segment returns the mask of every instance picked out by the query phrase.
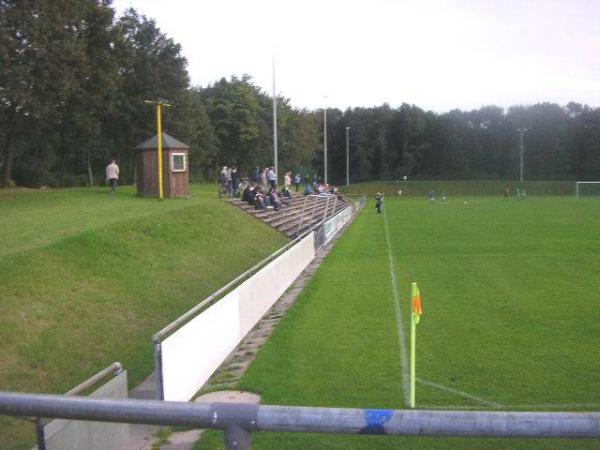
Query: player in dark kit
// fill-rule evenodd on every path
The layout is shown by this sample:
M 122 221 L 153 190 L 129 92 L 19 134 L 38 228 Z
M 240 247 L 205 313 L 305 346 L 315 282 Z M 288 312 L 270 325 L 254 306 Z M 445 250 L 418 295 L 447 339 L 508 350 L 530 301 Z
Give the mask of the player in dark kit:
M 376 201 L 376 207 L 378 214 L 382 212 L 383 204 L 383 195 L 379 192 L 378 192 L 375 197 Z

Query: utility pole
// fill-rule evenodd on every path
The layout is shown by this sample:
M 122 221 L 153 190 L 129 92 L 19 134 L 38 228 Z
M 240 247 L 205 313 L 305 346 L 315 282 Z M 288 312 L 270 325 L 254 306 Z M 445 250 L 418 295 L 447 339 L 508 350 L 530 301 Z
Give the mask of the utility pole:
M 173 106 L 162 100 L 155 101 L 145 100 L 144 102 L 148 104 L 156 104 L 157 129 L 157 133 L 158 147 L 157 151 L 158 155 L 158 182 L 159 200 L 163 200 L 164 195 L 163 192 L 163 169 L 162 134 L 162 115 L 161 106 L 169 107 Z
M 275 57 L 273 54 L 273 140 L 274 162 L 274 171 L 279 180 L 278 161 L 278 144 L 277 121 L 277 100 L 276 95 L 275 72 Z
M 518 129 L 518 130 L 520 134 L 520 180 L 521 184 L 523 182 L 524 166 L 524 146 L 523 141 L 524 133 L 528 130 L 525 128 L 521 128 L 523 129 Z
M 346 179 L 346 183 L 347 187 L 350 184 L 349 181 L 350 180 L 349 175 L 349 133 L 350 127 L 346 125 L 346 170 L 347 174 Z
M 328 182 L 327 155 L 327 108 L 325 104 L 324 111 L 324 181 L 326 185 Z M 325 99 L 327 98 L 326 96 Z

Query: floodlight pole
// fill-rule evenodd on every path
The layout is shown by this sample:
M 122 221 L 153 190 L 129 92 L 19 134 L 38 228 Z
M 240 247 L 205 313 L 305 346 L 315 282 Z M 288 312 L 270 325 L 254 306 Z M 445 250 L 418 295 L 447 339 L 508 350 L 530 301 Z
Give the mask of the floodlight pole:
M 324 181 L 326 185 L 328 182 L 328 176 L 327 155 L 327 108 L 325 104 L 324 109 L 324 162 Z M 325 97 L 326 101 L 327 97 Z
M 145 100 L 144 102 L 148 104 L 156 104 L 157 129 L 158 149 L 158 180 L 159 200 L 163 200 L 163 166 L 162 143 L 162 113 L 161 106 L 169 107 L 173 106 L 163 101 L 155 101 Z
M 275 77 L 275 57 L 273 54 L 273 140 L 274 162 L 274 170 L 277 177 L 279 176 L 278 165 L 278 144 L 277 121 L 277 105 Z
M 350 183 L 349 182 L 349 133 L 350 127 L 346 126 L 346 176 L 346 183 L 347 187 Z
M 523 141 L 524 133 L 528 130 L 525 128 L 521 129 L 518 129 L 518 130 L 520 134 L 520 180 L 521 184 L 523 182 L 524 164 L 524 148 Z

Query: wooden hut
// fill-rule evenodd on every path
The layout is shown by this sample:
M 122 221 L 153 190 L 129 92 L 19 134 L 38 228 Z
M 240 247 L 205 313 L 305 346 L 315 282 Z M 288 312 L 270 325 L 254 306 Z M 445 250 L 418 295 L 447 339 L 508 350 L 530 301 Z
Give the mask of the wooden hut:
M 163 193 L 165 198 L 184 197 L 189 196 L 189 146 L 163 132 L 162 137 L 163 161 Z M 139 196 L 145 196 L 158 197 L 159 193 L 158 182 L 158 134 L 142 143 L 135 148 L 136 154 L 137 190 Z

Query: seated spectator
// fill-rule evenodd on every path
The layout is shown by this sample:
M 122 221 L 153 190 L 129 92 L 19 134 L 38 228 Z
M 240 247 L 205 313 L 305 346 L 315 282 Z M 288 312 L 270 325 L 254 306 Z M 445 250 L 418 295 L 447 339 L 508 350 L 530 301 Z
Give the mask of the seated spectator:
M 275 210 L 278 210 L 285 206 L 284 205 L 279 194 L 277 190 L 277 186 L 275 186 L 271 191 L 269 195 L 269 198 Z
M 242 198 L 242 199 L 250 204 L 253 204 L 256 192 L 255 191 L 256 189 L 254 185 L 250 184 L 249 183 L 243 191 Z
M 304 191 L 303 195 L 306 196 L 310 195 L 314 192 L 313 191 L 311 184 L 307 183 L 304 186 Z
M 260 190 L 257 190 L 257 192 L 254 198 L 254 203 L 255 209 L 259 210 L 263 210 L 266 209 L 265 199 Z

